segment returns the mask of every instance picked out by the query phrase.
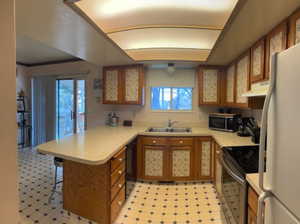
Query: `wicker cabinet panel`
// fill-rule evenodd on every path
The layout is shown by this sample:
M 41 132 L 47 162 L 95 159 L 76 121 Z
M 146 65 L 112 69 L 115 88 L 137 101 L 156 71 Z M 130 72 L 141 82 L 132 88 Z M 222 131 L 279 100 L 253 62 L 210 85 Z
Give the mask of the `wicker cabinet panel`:
M 203 73 L 203 101 L 206 102 L 218 102 L 218 70 L 212 69 L 208 70 L 204 70 Z
M 119 80 L 119 71 L 117 70 L 107 70 L 105 73 L 105 81 L 104 85 L 105 87 L 104 91 L 105 91 L 104 97 L 104 101 L 113 102 L 118 102 L 118 98 Z
M 152 177 L 163 177 L 164 173 L 164 164 L 163 166 L 164 160 L 164 150 L 162 149 L 157 149 L 145 147 L 145 176 Z
M 125 69 L 125 102 L 135 102 L 139 101 L 139 70 L 136 68 L 127 68 L 129 69 Z
M 211 141 L 201 141 L 201 176 L 210 176 L 212 175 L 211 170 L 211 159 L 212 161 L 211 154 Z
M 191 163 L 191 150 L 178 150 L 174 149 L 176 150 L 172 150 L 172 176 L 175 177 L 189 177 L 191 174 L 191 169 L 190 171 Z
M 250 59 L 249 54 L 248 54 L 241 58 L 237 64 L 236 83 L 236 103 L 240 104 L 244 104 L 247 103 L 247 97 L 244 97 L 241 95 L 248 91 L 249 81 L 248 83 L 249 73 Z
M 235 65 L 231 65 L 227 70 L 226 83 L 226 103 L 231 104 L 233 104 L 235 100 L 234 99 L 234 90 L 235 74 Z

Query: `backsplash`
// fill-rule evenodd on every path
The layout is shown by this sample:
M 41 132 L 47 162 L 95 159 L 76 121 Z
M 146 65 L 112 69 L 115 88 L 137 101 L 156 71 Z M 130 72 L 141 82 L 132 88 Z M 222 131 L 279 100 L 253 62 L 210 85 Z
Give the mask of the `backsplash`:
M 175 73 L 171 74 L 167 73 L 166 69 L 148 69 L 145 75 L 146 76 L 145 105 L 144 106 L 120 105 L 113 105 L 111 109 L 119 116 L 121 121 L 126 119 L 133 120 L 135 124 L 162 124 L 167 123 L 167 120 L 170 119 L 178 121 L 177 126 L 189 125 L 198 126 L 203 126 L 207 127 L 208 123 L 208 113 L 215 112 L 219 109 L 216 107 L 199 107 L 198 102 L 198 87 L 194 84 L 198 82 L 197 81 L 196 69 L 176 69 Z M 151 110 L 150 97 L 151 93 L 150 90 L 151 86 L 168 86 L 193 87 L 193 107 L 192 111 L 182 112 L 176 112 L 172 111 L 168 112 L 160 112 Z M 111 111 L 107 111 L 106 114 L 107 114 Z

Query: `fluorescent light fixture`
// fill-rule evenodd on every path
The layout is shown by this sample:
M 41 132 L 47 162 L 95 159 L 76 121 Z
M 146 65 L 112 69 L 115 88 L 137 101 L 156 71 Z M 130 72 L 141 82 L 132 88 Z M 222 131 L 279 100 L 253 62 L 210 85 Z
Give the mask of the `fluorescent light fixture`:
M 184 10 L 195 10 L 199 9 L 209 11 L 223 11 L 227 10 L 232 7 L 232 0 L 158 0 L 160 1 L 154 0 L 111 0 L 104 3 L 104 4 L 100 5 L 98 9 L 100 14 L 107 16 L 112 16 L 124 13 L 132 12 L 138 10 L 152 9 L 155 10 L 163 8 L 170 9 L 174 8 L 178 8 Z
M 164 60 L 168 61 L 172 60 L 201 61 L 206 60 L 217 40 L 223 28 L 231 14 L 238 0 L 82 0 L 72 4 L 82 12 L 114 42 L 131 57 L 135 60 Z M 182 52 L 182 54 L 177 55 L 178 52 Z

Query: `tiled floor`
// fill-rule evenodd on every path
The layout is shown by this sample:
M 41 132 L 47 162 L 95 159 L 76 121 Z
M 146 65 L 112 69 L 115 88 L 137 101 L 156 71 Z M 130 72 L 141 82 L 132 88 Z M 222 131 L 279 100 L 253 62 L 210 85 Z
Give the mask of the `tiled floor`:
M 211 183 L 201 182 L 203 183 L 184 183 L 170 184 L 148 183 L 136 183 L 136 184 L 120 215 L 115 224 L 146 224 L 150 223 L 159 224 L 199 224 L 197 223 L 206 224 L 222 224 L 220 210 L 220 203 L 216 196 L 215 189 Z
M 53 157 L 39 154 L 33 149 L 25 148 L 27 149 L 19 149 L 19 178 L 20 214 L 22 224 L 30 224 L 34 223 L 43 224 L 64 224 L 93 223 L 88 220 L 77 216 L 62 209 L 62 195 L 58 193 L 54 193 L 54 198 L 49 205 L 48 200 L 52 188 L 54 173 Z M 61 172 L 59 172 L 60 176 Z
M 133 190 L 129 198 L 123 208 L 115 224 L 146 224 L 150 223 L 157 224 L 184 224 L 186 223 L 195 224 L 199 223 L 204 224 L 222 224 L 221 218 L 219 201 L 216 196 L 215 189 L 211 183 L 181 183 L 173 184 L 143 183 L 139 182 L 132 186 Z M 39 154 L 34 149 L 24 149 L 19 151 L 19 165 L 20 181 L 19 185 L 20 203 L 20 213 L 22 220 L 22 224 L 40 223 L 44 224 L 55 223 L 65 224 L 93 223 L 86 219 L 77 216 L 62 209 L 62 199 L 61 194 L 56 193 L 50 204 L 48 202 L 48 198 L 52 188 L 54 174 L 53 157 Z

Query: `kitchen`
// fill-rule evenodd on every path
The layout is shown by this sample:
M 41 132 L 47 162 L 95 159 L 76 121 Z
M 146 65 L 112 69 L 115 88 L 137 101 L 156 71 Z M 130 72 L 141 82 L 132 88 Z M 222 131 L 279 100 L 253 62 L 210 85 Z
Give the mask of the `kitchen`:
M 262 224 L 299 223 L 300 211 L 296 196 L 299 188 L 297 173 L 299 154 L 296 149 L 297 131 L 292 129 L 299 106 L 292 101 L 297 89 L 297 58 L 299 54 L 299 3 L 295 1 L 288 3 L 278 0 L 279 7 L 270 7 L 269 15 L 262 13 L 269 5 L 261 5 L 262 9 L 258 9 L 259 1 L 220 1 L 219 5 L 197 5 L 199 19 L 209 16 L 219 21 L 218 27 L 210 26 L 214 23 L 207 18 L 207 24 L 193 25 L 189 19 L 181 24 L 180 7 L 190 9 L 194 3 L 180 4 L 174 10 L 168 1 L 161 5 L 138 5 L 133 10 L 112 0 L 102 7 L 107 11 L 121 16 L 95 14 L 96 0 L 54 2 L 70 14 L 96 31 L 119 55 L 115 56 L 112 50 L 106 50 L 100 60 L 108 60 L 100 66 L 88 64 L 95 59 L 90 47 L 88 58 L 74 54 L 83 59 L 61 63 L 25 65 L 26 74 L 33 79 L 40 75 L 50 76 L 54 74 L 61 80 L 66 79 L 61 74 L 72 74 L 82 80 L 86 80 L 84 130 L 67 136 L 45 140 L 26 150 L 19 150 L 19 193 L 20 203 L 18 213 L 23 223 L 185 223 Z M 183 37 L 171 41 L 166 49 L 163 37 L 165 34 Z M 144 25 L 128 27 L 124 18 L 131 15 L 135 22 Z M 197 38 L 202 38 L 205 50 L 191 47 Z M 157 9 L 157 18 L 146 20 L 151 12 L 151 7 Z M 17 2 L 17 17 L 21 18 L 19 13 L 26 4 Z M 72 45 L 72 40 L 69 47 L 66 43 L 57 49 L 65 50 Z M 171 18 L 176 18 L 176 25 L 166 22 Z M 141 43 L 140 47 L 131 48 L 132 42 Z M 48 38 L 40 36 L 41 42 L 50 43 Z M 170 18 L 164 15 L 171 7 Z M 77 120 L 71 111 L 71 120 Z M 250 23 L 258 26 L 249 29 Z M 115 61 L 119 57 L 127 59 Z M 217 17 L 221 10 L 223 16 Z M 208 7 L 217 7 L 215 11 Z

